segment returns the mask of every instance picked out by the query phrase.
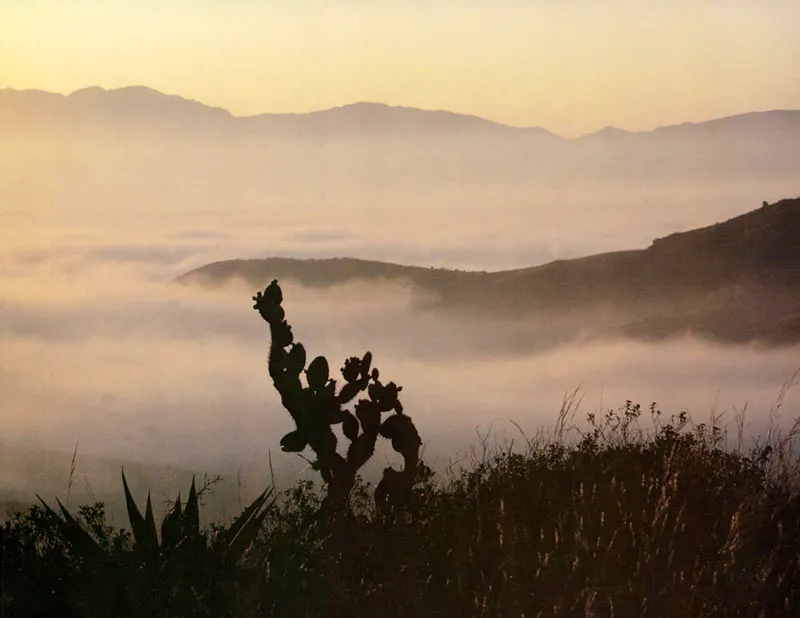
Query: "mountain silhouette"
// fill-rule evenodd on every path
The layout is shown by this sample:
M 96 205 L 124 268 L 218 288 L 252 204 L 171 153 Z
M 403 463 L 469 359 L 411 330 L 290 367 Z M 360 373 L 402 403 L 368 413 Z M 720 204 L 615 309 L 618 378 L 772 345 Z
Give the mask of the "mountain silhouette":
M 557 187 L 603 183 L 645 187 L 661 182 L 674 186 L 702 183 L 778 183 L 780 190 L 767 192 L 771 197 L 785 195 L 800 168 L 800 111 L 773 111 L 749 113 L 698 123 L 689 123 L 636 132 L 609 127 L 582 137 L 567 140 L 541 127 L 513 127 L 474 116 L 364 102 L 307 113 L 236 117 L 226 110 L 140 86 L 109 90 L 93 86 L 66 96 L 39 91 L 0 90 L 0 140 L 23 151 L 39 141 L 62 142 L 73 156 L 87 156 L 86 165 L 102 166 L 107 159 L 95 145 L 120 153 L 130 149 L 143 159 L 143 173 L 161 174 L 161 165 L 150 171 L 147 163 L 172 152 L 170 166 L 179 176 L 190 159 L 219 157 L 224 150 L 227 164 L 268 169 L 281 183 L 296 186 L 298 178 L 360 182 L 395 190 L 412 187 L 428 190 L 437 182 L 451 188 L 461 183 L 482 181 L 504 188 L 529 187 L 538 182 Z
M 361 102 L 308 113 L 268 113 L 236 118 L 226 110 L 174 95 L 167 95 L 142 85 L 109 90 L 94 86 L 75 91 L 69 95 L 54 94 L 38 90 L 0 89 L 0 125 L 9 128 L 31 127 L 60 129 L 65 126 L 77 129 L 84 125 L 135 123 L 182 130 L 207 131 L 210 127 L 223 129 L 232 134 L 261 134 L 274 137 L 346 137 L 420 133 L 424 135 L 457 134 L 509 135 L 514 134 L 559 139 L 555 135 L 541 128 L 515 128 L 478 117 L 438 110 L 433 111 L 368 102 Z
M 390 281 L 418 287 L 435 300 L 424 308 L 453 315 L 503 320 L 549 320 L 551 326 L 566 316 L 596 336 L 630 336 L 643 339 L 661 339 L 690 333 L 726 342 L 795 343 L 800 339 L 800 216 L 800 198 L 783 200 L 721 223 L 660 238 L 646 249 L 607 253 L 570 260 L 561 260 L 535 267 L 486 273 L 417 267 L 349 258 L 302 260 L 279 258 L 223 261 L 200 267 L 176 279 L 179 283 L 218 286 L 239 277 L 256 290 L 275 278 L 293 280 L 307 286 L 324 287 L 355 281 L 373 283 Z
M 748 113 L 696 123 L 687 123 L 661 127 L 648 131 L 629 131 L 613 127 L 608 127 L 572 140 L 566 140 L 543 128 L 535 127 L 514 127 L 478 117 L 439 110 L 427 110 L 369 102 L 360 102 L 308 113 L 267 113 L 241 117 L 233 116 L 229 111 L 175 95 L 167 95 L 143 85 L 108 90 L 94 85 L 64 96 L 39 90 L 16 90 L 8 88 L 0 90 L 0 126 L 6 129 L 35 126 L 56 128 L 63 122 L 75 128 L 82 123 L 105 124 L 128 122 L 153 123 L 184 129 L 207 130 L 210 126 L 223 127 L 226 131 L 295 137 L 341 136 L 421 133 L 426 135 L 449 134 L 476 134 L 544 139 L 550 141 L 587 141 L 654 136 L 706 136 L 771 134 L 800 131 L 800 110 L 780 110 Z

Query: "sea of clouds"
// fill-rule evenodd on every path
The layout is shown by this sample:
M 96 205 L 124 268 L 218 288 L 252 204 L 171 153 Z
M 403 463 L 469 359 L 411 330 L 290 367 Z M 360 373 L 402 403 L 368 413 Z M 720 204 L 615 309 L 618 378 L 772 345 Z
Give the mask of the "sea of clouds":
M 286 484 L 300 474 L 306 462 L 279 451 L 279 438 L 293 426 L 267 376 L 268 327 L 251 308 L 255 290 L 238 280 L 216 290 L 173 284 L 174 277 L 213 260 L 280 255 L 298 257 L 350 256 L 429 266 L 497 270 L 623 248 L 647 247 L 654 236 L 715 222 L 783 197 L 784 185 L 764 186 L 605 187 L 503 187 L 438 184 L 426 190 L 352 180 L 345 186 L 271 185 L 255 168 L 243 171 L 228 161 L 180 164 L 163 154 L 146 161 L 130 153 L 93 159 L 85 153 L 67 159 L 23 157 L 17 168 L 5 160 L 0 192 L 0 399 L 0 445 L 71 454 L 77 443 L 81 455 L 234 475 L 244 470 L 261 479 L 269 456 Z M 311 355 L 323 354 L 336 369 L 346 357 L 371 350 L 383 378 L 403 385 L 402 399 L 425 441 L 426 458 L 442 469 L 490 431 L 500 444 L 523 440 L 517 425 L 528 435 L 555 425 L 565 394 L 580 391 L 574 422 L 633 401 L 646 406 L 655 401 L 667 416 L 686 410 L 698 424 L 717 414 L 735 435 L 735 417 L 743 411 L 748 437 L 798 416 L 798 393 L 791 388 L 776 411 L 782 387 L 800 365 L 800 349 L 717 345 L 689 338 L 657 344 L 625 340 L 520 348 L 500 326 L 418 311 L 417 290 L 397 285 L 352 284 L 315 291 L 285 281 L 285 307 L 295 333 Z M 17 491 L 31 480 L 7 470 L 0 472 L 0 490 Z M 381 467 L 391 453 L 379 453 Z

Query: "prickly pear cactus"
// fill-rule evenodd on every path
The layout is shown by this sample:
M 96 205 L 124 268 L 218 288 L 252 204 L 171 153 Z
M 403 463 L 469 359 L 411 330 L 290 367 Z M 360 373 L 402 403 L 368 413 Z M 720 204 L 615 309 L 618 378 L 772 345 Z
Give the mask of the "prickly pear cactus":
M 325 502 L 335 511 L 348 509 L 348 497 L 354 485 L 357 472 L 373 456 L 378 436 L 389 439 L 394 450 L 401 454 L 404 460 L 402 472 L 387 467 L 374 495 L 379 506 L 399 505 L 407 501 L 415 481 L 415 473 L 419 464 L 420 437 L 410 417 L 404 414 L 398 395 L 402 388 L 393 382 L 383 383 L 377 368 L 372 367 L 372 355 L 367 351 L 363 357 L 348 357 L 340 371 L 343 379 L 341 387 L 331 378 L 328 361 L 322 356 L 315 357 L 306 367 L 307 357 L 303 344 L 295 342 L 291 327 L 285 319 L 282 291 L 276 279 L 267 288 L 253 297 L 254 307 L 270 326 L 271 342 L 269 357 L 269 373 L 285 407 L 295 421 L 296 429 L 281 438 L 281 448 L 287 452 L 300 452 L 309 446 L 318 457 L 313 464 L 329 487 Z M 337 438 L 331 427 L 341 423 L 344 436 L 350 442 L 343 456 L 337 450 Z M 366 392 L 366 396 L 351 404 L 361 394 Z

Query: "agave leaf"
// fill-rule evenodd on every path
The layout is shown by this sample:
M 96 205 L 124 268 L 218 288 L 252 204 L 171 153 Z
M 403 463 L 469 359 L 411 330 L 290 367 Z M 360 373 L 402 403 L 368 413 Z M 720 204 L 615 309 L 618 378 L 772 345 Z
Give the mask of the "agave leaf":
M 195 535 L 199 534 L 199 508 L 194 475 L 183 515 L 183 520 L 185 528 L 185 532 L 187 535 Z
M 69 512 L 64 506 L 60 499 L 56 497 L 56 501 L 62 513 L 65 522 L 69 525 L 77 527 L 81 529 L 79 523 Z
M 63 514 L 65 519 L 60 518 L 53 509 L 37 494 L 35 494 L 44 507 L 47 514 L 56 521 L 59 529 L 64 538 L 78 555 L 84 558 L 89 558 L 101 551 L 100 547 L 87 531 L 82 528 L 78 522 L 66 509 L 57 497 L 56 499 Z
M 123 468 L 122 475 L 123 486 L 126 500 L 126 504 L 128 515 L 135 541 L 138 543 L 140 538 L 144 538 L 143 530 L 144 528 L 144 520 L 133 498 L 126 480 Z
M 64 506 L 58 498 L 55 498 L 63 515 L 65 523 L 71 528 L 70 536 L 70 540 L 77 549 L 85 554 L 94 552 L 100 549 L 99 545 L 91 536 L 69 512 Z
M 230 549 L 237 547 L 243 543 L 247 546 L 253 539 L 259 528 L 266 510 L 259 513 L 267 500 L 273 493 L 273 488 L 269 487 L 261 494 L 248 506 L 241 513 L 232 524 L 225 534 L 225 542 Z
M 46 511 L 48 515 L 60 521 L 62 521 L 49 505 L 43 500 L 39 494 L 35 494 L 36 496 L 42 504 Z
M 157 539 L 155 535 L 154 521 L 151 528 L 139 510 L 131 494 L 123 469 L 122 477 L 128 515 L 132 531 L 136 545 L 140 550 L 149 551 L 157 547 Z M 148 508 L 150 517 L 152 520 L 152 511 L 148 494 Z
M 182 534 L 181 525 L 183 517 L 179 492 L 173 508 L 167 514 L 162 521 L 161 530 L 162 546 L 166 549 L 171 548 L 179 544 Z
M 256 515 L 251 517 L 228 546 L 228 555 L 231 560 L 235 562 L 250 545 L 257 535 L 268 512 L 269 511 L 265 509 Z
M 155 520 L 152 508 L 150 491 L 148 492 L 145 517 L 145 528 L 148 539 L 147 542 L 148 545 L 158 547 L 158 543 Z

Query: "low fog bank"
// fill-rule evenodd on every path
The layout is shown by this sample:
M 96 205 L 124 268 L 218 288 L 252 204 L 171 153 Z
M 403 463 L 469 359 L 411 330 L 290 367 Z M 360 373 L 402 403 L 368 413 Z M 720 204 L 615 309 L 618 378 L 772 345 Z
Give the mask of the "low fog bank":
M 190 472 L 225 475 L 222 503 L 251 497 L 270 478 L 269 453 L 278 484 L 286 487 L 308 467 L 301 458 L 280 452 L 279 439 L 293 427 L 267 375 L 268 327 L 252 309 L 252 289 L 238 281 L 216 291 L 168 284 L 163 272 L 184 268 L 206 249 L 192 247 L 192 237 L 172 253 L 156 246 L 143 251 L 120 244 L 116 252 L 65 246 L 38 253 L 7 251 L 3 264 L 14 276 L 4 276 L 0 294 L 0 442 L 7 453 L 50 451 L 44 464 L 22 467 L 7 463 L 0 476 L 0 493 L 20 501 L 38 487 L 64 496 L 71 452 L 79 444 L 79 462 L 87 462 L 73 491 L 77 502 L 86 480 L 98 498 L 119 498 L 119 465 L 146 464 L 136 474 L 172 498 L 179 488 L 186 492 Z M 324 354 L 336 370 L 346 357 L 371 350 L 382 378 L 403 385 L 402 402 L 425 440 L 426 458 L 441 471 L 489 432 L 498 440 L 523 440 L 512 421 L 530 435 L 554 425 L 565 394 L 579 388 L 582 399 L 574 420 L 634 401 L 646 406 L 655 400 L 666 416 L 686 409 L 696 422 L 707 422 L 713 412 L 732 424 L 737 411 L 746 410 L 747 435 L 763 434 L 773 422 L 786 423 L 798 415 L 798 393 L 790 389 L 778 417 L 771 415 L 782 386 L 800 364 L 798 348 L 724 347 L 690 339 L 651 344 L 624 340 L 580 342 L 520 349 L 514 328 L 484 321 L 464 321 L 420 311 L 418 292 L 405 286 L 349 284 L 326 290 L 305 289 L 288 280 L 283 286 L 287 316 L 310 355 Z M 392 455 L 385 448 L 375 459 L 370 475 L 379 470 Z M 172 476 L 154 471 L 152 466 L 179 471 Z
M 635 157 L 617 170 L 618 158 L 594 151 L 588 168 L 578 159 L 566 167 L 547 151 L 524 155 L 466 144 L 393 150 L 364 143 L 354 149 L 254 142 L 163 142 L 129 137 L 126 141 L 18 140 L 0 154 L 0 390 L 0 442 L 6 454 L 24 452 L 0 468 L 0 496 L 29 496 L 38 488 L 65 495 L 64 479 L 75 444 L 79 444 L 79 465 L 99 498 L 118 493 L 118 466 L 139 463 L 181 470 L 180 482 L 167 475 L 163 486 L 171 498 L 193 472 L 221 473 L 253 494 L 269 477 L 268 453 L 278 480 L 286 486 L 307 466 L 302 459 L 279 452 L 279 440 L 292 426 L 267 375 L 268 328 L 250 306 L 254 289 L 237 282 L 215 291 L 169 284 L 174 277 L 215 260 L 280 256 L 301 258 L 349 256 L 423 266 L 485 270 L 519 268 L 594 253 L 649 246 L 653 238 L 719 221 L 798 193 L 796 175 L 767 169 L 705 175 L 684 162 L 680 179 L 661 162 L 640 171 Z M 685 408 L 702 421 L 714 409 L 729 412 L 747 405 L 750 432 L 762 432 L 782 384 L 800 363 L 797 349 L 726 348 L 692 340 L 659 344 L 581 339 L 580 320 L 526 324 L 455 318 L 418 310 L 425 299 L 408 287 L 346 285 L 325 291 L 305 289 L 287 281 L 284 286 L 289 319 L 310 354 L 325 354 L 336 369 L 347 356 L 371 350 L 384 378 L 404 385 L 403 400 L 426 442 L 426 458 L 445 463 L 490 429 L 500 438 L 517 435 L 511 418 L 529 433 L 554 423 L 564 395 L 581 385 L 584 400 L 575 418 L 632 401 L 657 401 L 668 414 Z M 162 488 L 152 468 L 131 469 L 133 475 Z M 796 398 L 790 391 L 783 415 L 796 414 Z M 390 454 L 383 450 L 372 468 L 379 469 Z

